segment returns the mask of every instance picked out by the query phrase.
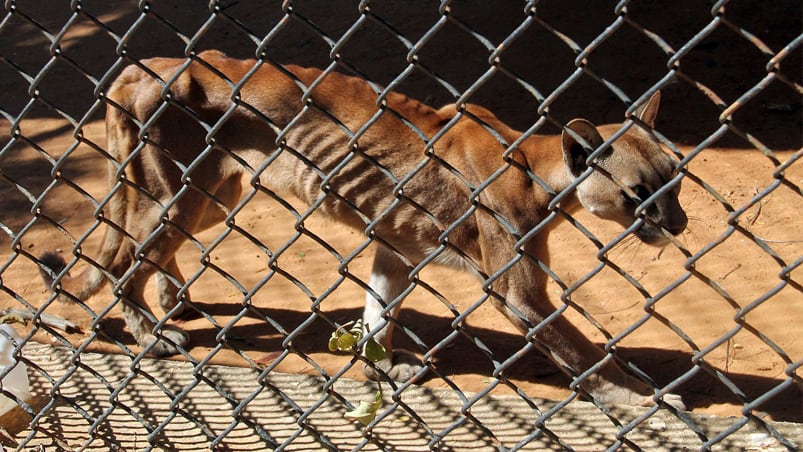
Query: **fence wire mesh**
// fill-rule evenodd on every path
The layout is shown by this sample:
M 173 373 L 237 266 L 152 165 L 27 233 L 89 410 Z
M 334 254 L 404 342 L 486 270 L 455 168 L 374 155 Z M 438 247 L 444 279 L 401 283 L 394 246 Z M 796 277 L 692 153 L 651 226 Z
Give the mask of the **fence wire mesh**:
M 798 1 L 560 2 L 247 1 L 157 2 L 6 0 L 0 30 L 0 145 L 0 299 L 5 321 L 20 317 L 28 321 L 3 330 L 2 394 L 13 408 L 0 418 L 3 444 L 22 450 L 280 449 L 509 450 L 697 449 L 795 450 L 803 440 L 801 412 L 803 217 L 801 5 Z M 621 123 L 603 144 L 581 136 L 589 167 L 564 189 L 552 190 L 564 167 L 545 178 L 538 163 L 519 159 L 528 140 L 562 133 L 576 116 L 598 124 Z M 381 315 L 358 345 L 383 336 L 382 325 L 394 326 L 397 348 L 410 349 L 423 365 L 409 367 L 409 381 L 396 381 L 358 353 L 331 353 L 326 346 L 333 331 L 361 317 L 366 291 Z M 677 164 L 647 192 L 611 173 L 605 152 L 644 126 Z M 622 226 L 566 206 L 582 182 L 609 177 L 639 216 Z M 687 229 L 664 248 L 650 248 L 636 240 L 662 198 L 678 191 L 689 220 Z M 490 268 L 454 242 L 478 217 L 505 231 L 515 252 Z M 652 391 L 642 409 L 610 403 L 588 385 L 615 362 Z M 604 351 L 585 368 L 574 368 L 545 336 L 566 318 Z M 552 307 L 533 324 L 502 286 L 527 264 L 540 270 L 528 276 L 550 296 Z M 434 245 L 418 257 L 383 232 L 383 222 L 401 211 L 437 229 Z M 530 189 L 544 194 L 544 216 L 521 230 L 526 198 L 513 191 L 504 212 L 488 199 L 510 174 L 526 174 Z M 474 131 L 462 143 L 482 143 L 493 167 L 478 181 L 445 150 L 457 131 Z M 65 289 L 67 281 L 104 262 L 127 262 L 130 266 L 101 268 L 107 286 L 84 300 Z M 282 76 L 293 111 L 286 120 L 258 98 L 275 94 L 258 79 L 266 71 Z M 400 111 L 395 92 L 435 107 L 454 103 L 453 114 L 431 131 L 422 125 L 424 108 Z M 370 276 L 375 253 L 402 256 L 403 288 Z M 135 130 L 126 155 L 107 145 L 106 109 Z M 110 86 L 128 66 L 156 88 L 117 98 Z M 290 197 L 264 181 L 289 159 L 311 171 L 282 175 L 298 191 Z M 402 172 L 374 153 L 412 135 Z M 343 418 L 362 401 L 373 401 L 377 386 L 383 399 L 365 426 Z M 347 103 L 351 87 L 338 72 L 367 80 L 372 104 Z M 435 170 L 461 182 L 460 192 L 435 184 L 424 197 L 416 184 Z M 209 48 L 250 60 L 236 79 L 224 70 Z M 181 79 L 195 69 L 215 80 L 188 98 Z M 105 230 L 122 235 L 118 257 L 99 255 Z M 118 224 L 110 210 L 125 195 L 138 209 Z M 234 178 L 209 183 L 202 176 L 233 163 L 240 165 Z M 67 265 L 52 272 L 54 292 L 38 275 L 55 254 Z M 662 107 L 654 125 L 642 110 L 660 90 Z M 249 136 L 261 142 L 257 159 L 234 148 Z M 549 258 L 527 248 L 549 231 Z M 456 204 L 461 214 L 439 219 L 438 204 Z M 170 73 L 160 72 L 153 57 L 174 57 Z M 381 191 L 381 200 L 368 211 L 359 197 Z M 28 369 L 30 393 L 14 385 L 22 368 Z M 374 135 L 390 118 L 397 122 L 396 135 Z M 493 307 L 521 318 L 524 334 Z M 373 367 L 380 382 L 365 381 L 363 366 Z M 435 264 L 458 262 L 469 272 L 455 272 Z M 182 243 L 174 258 L 155 249 Z M 332 214 L 350 218 L 352 229 L 331 221 Z M 159 174 L 143 164 L 148 160 L 168 165 Z M 284 64 L 321 68 L 312 76 Z M 191 223 L 209 212 L 216 225 Z M 176 358 L 157 359 L 162 346 Z M 669 400 L 673 393 L 682 397 L 685 408 Z M 176 324 L 192 337 L 185 345 Z M 134 336 L 163 339 L 139 344 Z M 542 355 L 560 356 L 550 367 Z M 183 146 L 195 159 L 174 153 Z M 156 271 L 154 282 L 137 276 Z

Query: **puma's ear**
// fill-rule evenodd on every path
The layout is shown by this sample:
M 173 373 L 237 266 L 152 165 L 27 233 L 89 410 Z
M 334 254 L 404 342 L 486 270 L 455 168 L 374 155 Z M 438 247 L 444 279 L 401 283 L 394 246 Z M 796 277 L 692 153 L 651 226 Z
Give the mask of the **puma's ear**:
M 604 141 L 594 125 L 590 122 L 584 119 L 574 119 L 567 124 L 562 133 L 561 139 L 564 161 L 570 173 L 573 177 L 577 177 L 587 168 L 586 161 L 591 152 L 602 144 Z M 585 143 L 577 140 L 568 130 L 570 130 L 580 137 Z
M 635 111 L 635 116 L 651 128 L 654 128 L 655 119 L 657 115 L 660 102 L 660 91 L 656 91 L 646 102 Z

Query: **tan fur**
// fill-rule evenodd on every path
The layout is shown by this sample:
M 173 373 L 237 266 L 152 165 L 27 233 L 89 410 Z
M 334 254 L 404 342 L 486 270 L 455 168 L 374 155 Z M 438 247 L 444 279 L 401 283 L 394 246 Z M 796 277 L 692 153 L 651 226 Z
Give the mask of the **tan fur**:
M 521 136 L 481 107 L 469 106 L 460 114 L 450 105 L 437 110 L 397 93 L 388 94 L 377 119 L 377 94 L 366 81 L 332 72 L 320 81 L 321 71 L 287 65 L 282 71 L 265 63 L 235 95 L 232 89 L 257 63 L 231 59 L 209 50 L 179 74 L 186 60 L 156 58 L 141 63 L 163 80 L 159 82 L 137 66 L 128 66 L 108 90 L 108 153 L 117 160 L 111 167 L 110 187 L 119 188 L 104 211 L 113 227 L 108 230 L 97 261 L 116 279 L 133 270 L 139 252 L 143 261 L 120 288 L 127 324 L 139 343 L 157 355 L 178 353 L 189 342 L 186 333 L 172 326 L 153 336 L 154 318 L 143 297 L 144 284 L 155 272 L 159 280 L 159 304 L 166 310 L 181 311 L 176 288 L 184 283 L 173 256 L 186 237 L 176 227 L 193 234 L 221 221 L 240 199 L 242 174 L 255 175 L 254 181 L 280 193 L 290 193 L 342 223 L 362 231 L 370 222 L 378 247 L 363 321 L 391 353 L 391 357 L 366 373 L 375 378 L 381 371 L 401 380 L 413 378 L 422 366 L 402 351 L 391 352 L 392 319 L 402 302 L 398 298 L 408 286 L 409 268 L 436 252 L 435 262 L 471 271 L 484 279 L 511 263 L 510 268 L 495 277 L 490 286 L 491 301 L 525 333 L 555 311 L 546 294 L 547 277 L 537 262 L 550 263 L 545 240 L 551 225 L 516 249 L 516 242 L 547 218 L 551 196 L 526 173 L 531 171 L 559 193 L 585 171 L 587 152 L 568 130 L 561 136 L 533 136 L 526 139 L 503 161 L 504 148 L 488 127 L 510 145 Z M 636 124 L 596 161 L 599 168 L 575 188 L 580 204 L 598 216 L 631 226 L 637 204 L 611 178 L 647 197 L 671 178 L 676 163 Z M 559 365 L 577 376 L 605 357 L 604 352 L 561 316 L 539 330 L 536 339 Z M 602 402 L 652 404 L 651 390 L 611 362 L 583 381 L 581 387 Z M 636 235 L 650 244 L 666 244 L 665 230 L 677 235 L 685 228 L 686 218 L 672 189 L 648 206 Z M 106 278 L 94 267 L 77 277 L 60 279 L 61 289 L 83 299 L 95 292 Z M 593 149 L 618 130 L 620 125 L 595 127 L 585 120 L 574 120 L 567 126 Z M 651 128 L 658 106 L 657 94 L 635 115 Z M 422 135 L 430 139 L 459 114 L 460 120 L 432 144 L 432 156 L 425 155 Z M 206 131 L 197 121 L 219 128 L 210 142 L 215 150 L 207 150 Z M 166 97 L 172 105 L 163 109 L 164 83 L 177 75 Z M 474 190 L 498 172 L 498 176 L 470 200 Z M 669 394 L 664 401 L 682 409 L 680 398 Z M 123 182 L 113 177 L 125 161 Z M 314 86 L 304 103 L 302 87 Z M 349 141 L 359 129 L 360 134 L 350 148 Z M 137 138 L 140 132 L 146 136 L 146 146 Z M 206 149 L 205 159 L 193 162 Z M 232 110 L 232 98 L 241 104 Z

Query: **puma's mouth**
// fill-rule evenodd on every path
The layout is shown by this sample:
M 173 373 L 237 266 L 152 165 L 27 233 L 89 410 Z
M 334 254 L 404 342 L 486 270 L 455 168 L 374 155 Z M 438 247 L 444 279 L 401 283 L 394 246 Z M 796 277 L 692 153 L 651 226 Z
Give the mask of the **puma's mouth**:
M 639 238 L 639 240 L 646 244 L 659 247 L 667 245 L 670 241 L 666 234 L 662 229 L 662 228 L 645 222 L 640 228 L 635 231 L 635 235 Z M 669 225 L 669 226 L 663 228 L 674 236 L 677 236 L 685 230 L 685 223 L 683 227 Z
M 634 232 L 641 242 L 652 246 L 661 247 L 667 245 L 670 241 L 661 230 L 644 225 Z

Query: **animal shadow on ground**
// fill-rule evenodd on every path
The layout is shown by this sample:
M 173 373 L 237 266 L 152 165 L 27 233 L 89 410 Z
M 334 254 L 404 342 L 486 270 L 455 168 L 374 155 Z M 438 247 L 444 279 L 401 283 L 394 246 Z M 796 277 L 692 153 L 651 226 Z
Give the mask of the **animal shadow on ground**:
M 447 375 L 477 374 L 490 376 L 493 371 L 493 364 L 471 341 L 479 339 L 501 361 L 518 352 L 526 344 L 521 336 L 475 326 L 466 326 L 466 335 L 460 335 L 441 352 L 436 354 L 433 364 L 439 373 Z M 665 385 L 691 369 L 691 353 L 647 347 L 618 347 L 617 352 L 622 358 L 631 361 L 660 385 Z M 701 408 L 717 404 L 743 404 L 736 395 L 711 372 L 700 368 L 693 377 L 674 390 L 683 397 L 688 409 Z M 286 337 L 267 324 L 234 325 L 226 336 L 226 346 L 248 353 L 277 356 L 283 351 L 282 342 Z M 419 339 L 430 347 L 452 332 L 451 319 L 425 314 L 408 309 L 401 312 L 399 322 L 412 328 Z M 800 404 L 803 396 L 799 387 L 792 385 L 759 407 L 760 411 L 779 421 L 803 422 Z M 558 387 L 568 387 L 570 380 L 560 372 L 543 378 L 536 375 L 540 373 L 532 364 L 538 352 L 532 351 L 522 355 L 504 374 L 509 379 L 535 382 Z M 293 341 L 292 350 L 308 356 L 317 353 L 329 353 L 327 345 L 332 329 L 328 322 L 319 318 Z M 751 401 L 782 383 L 779 379 L 728 372 L 727 377 Z M 250 313 L 246 317 L 255 318 L 265 314 L 290 332 L 310 317 L 310 312 L 281 309 L 260 309 L 260 314 Z M 229 303 L 194 303 L 195 307 L 212 317 L 230 317 L 240 313 L 242 306 Z M 119 318 L 109 318 L 102 321 L 104 333 L 130 346 L 136 346 L 133 337 L 124 330 L 124 321 Z M 219 330 L 213 327 L 191 330 L 193 347 L 210 349 L 219 345 L 215 338 Z M 361 309 L 340 309 L 323 313 L 328 319 L 342 324 L 361 316 Z M 410 338 L 397 330 L 393 346 L 421 352 Z M 439 378 L 430 371 L 424 379 Z M 535 397 L 539 394 L 528 394 Z

